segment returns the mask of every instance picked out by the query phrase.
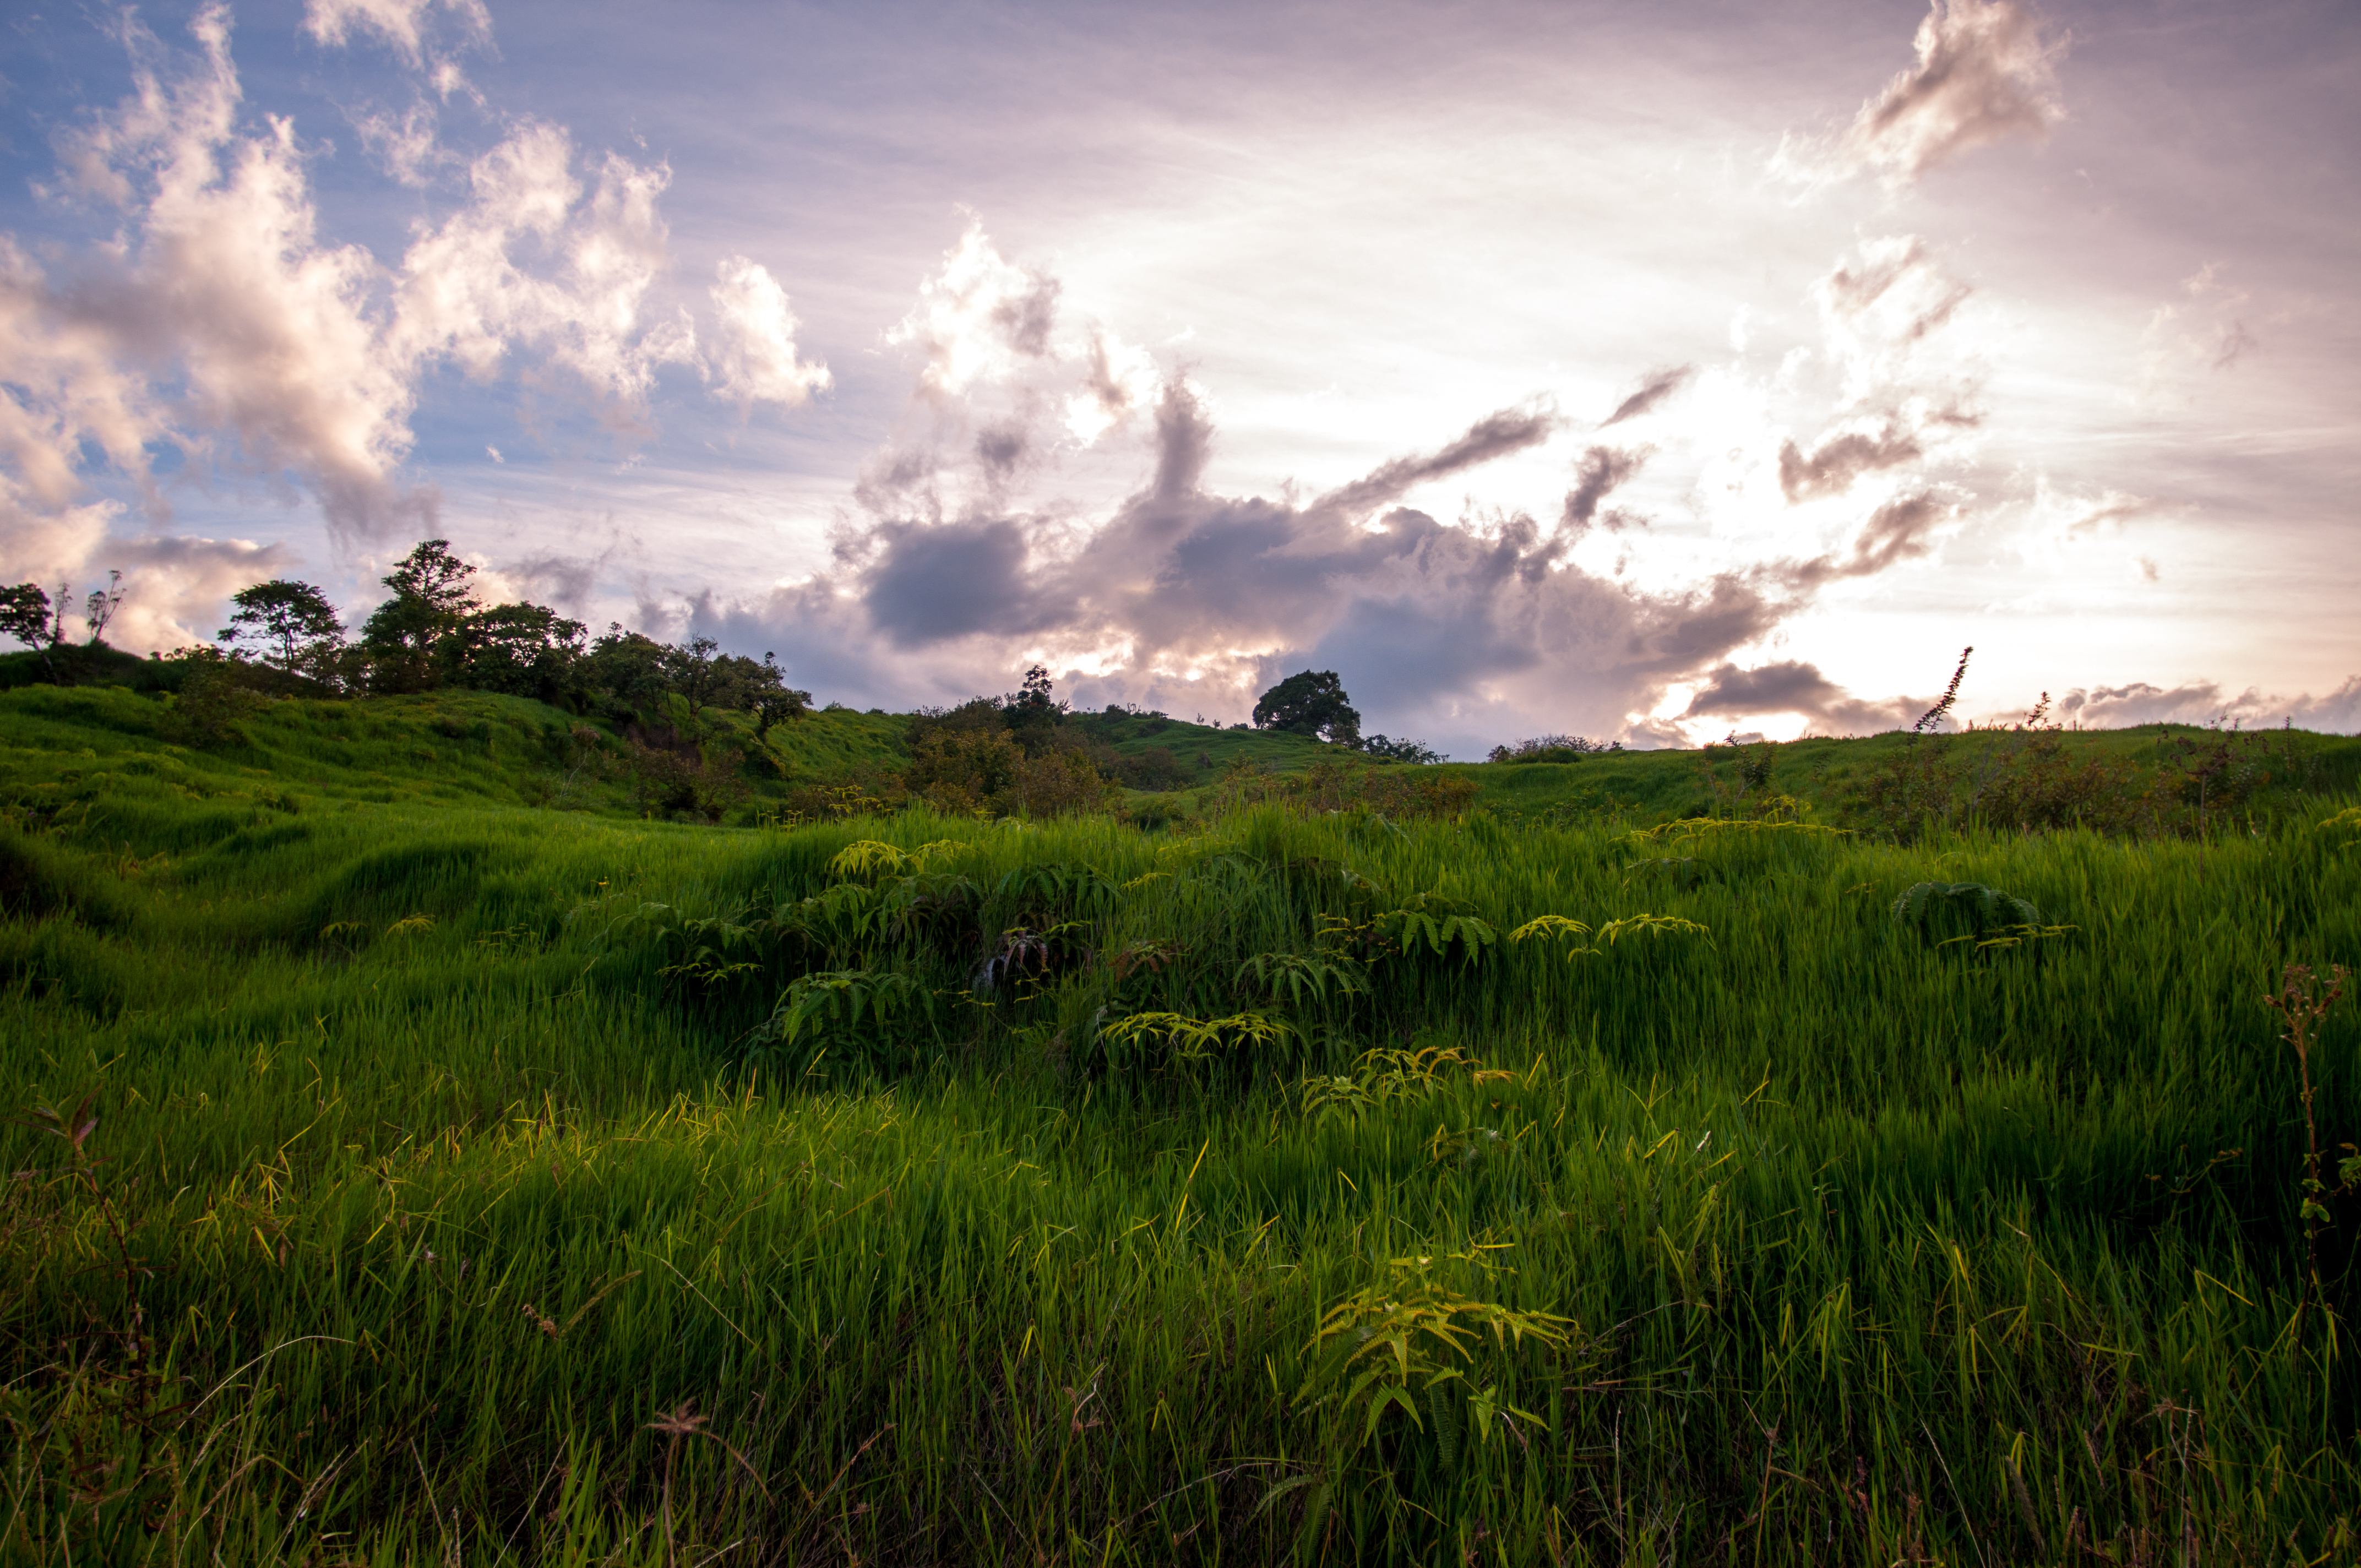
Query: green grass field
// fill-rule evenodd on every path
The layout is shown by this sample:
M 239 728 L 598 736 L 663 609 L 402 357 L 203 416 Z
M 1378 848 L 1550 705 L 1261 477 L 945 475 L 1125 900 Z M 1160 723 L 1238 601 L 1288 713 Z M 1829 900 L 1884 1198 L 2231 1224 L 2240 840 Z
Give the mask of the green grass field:
M 1817 810 L 1750 820 L 1719 752 L 1470 768 L 1487 808 L 1444 822 L 1260 807 L 1148 834 L 1100 818 L 994 824 L 910 814 L 781 830 L 644 822 L 563 713 L 483 696 L 277 704 L 216 746 L 175 741 L 170 700 L 119 687 L 0 691 L 0 1067 L 17 1121 L 2 1133 L 0 1560 L 11 1563 L 2351 1563 L 2361 1549 L 2361 1383 L 2350 1338 L 2360 1203 L 2337 1169 L 2361 1138 L 2361 1014 L 2350 997 L 2316 1027 L 2309 1060 L 2324 1184 L 2308 1194 L 2302 1079 L 2265 997 L 2288 964 L 2361 964 L 2361 831 L 2351 741 L 2282 736 L 2287 782 L 2192 837 L 1928 830 L 1908 844 L 1842 830 L 1850 789 L 1899 739 L 1783 747 L 1770 785 Z M 836 710 L 779 741 L 786 781 L 890 763 L 899 721 Z M 1180 756 L 1274 738 L 1126 720 Z M 2172 734 L 2092 737 L 2137 762 Z M 2035 907 L 1922 893 L 1975 883 Z

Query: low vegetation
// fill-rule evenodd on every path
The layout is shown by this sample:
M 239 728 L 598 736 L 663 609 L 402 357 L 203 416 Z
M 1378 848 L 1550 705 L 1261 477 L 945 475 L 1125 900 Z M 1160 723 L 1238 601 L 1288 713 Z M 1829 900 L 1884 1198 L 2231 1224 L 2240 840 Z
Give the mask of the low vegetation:
M 651 715 L 443 685 L 406 695 L 271 695 L 200 718 L 182 680 L 0 691 L 0 1047 L 12 1106 L 0 1215 L 0 1553 L 22 1563 L 1653 1562 L 2346 1562 L 2361 1527 L 2353 1240 L 2361 1223 L 2361 1038 L 2342 967 L 2361 959 L 2361 743 L 2289 732 L 1987 730 L 1662 753 L 1408 767 L 1304 736 L 1060 710 L 1046 686 L 911 719 L 822 708 L 786 721 L 664 689 L 677 740 L 655 744 Z M 657 794 L 641 750 L 681 759 L 680 795 Z

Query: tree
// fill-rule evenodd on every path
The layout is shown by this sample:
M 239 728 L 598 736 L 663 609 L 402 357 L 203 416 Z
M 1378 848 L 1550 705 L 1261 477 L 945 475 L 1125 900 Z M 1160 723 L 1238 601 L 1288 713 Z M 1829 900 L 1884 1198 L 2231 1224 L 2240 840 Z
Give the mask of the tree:
M 1336 673 L 1306 671 L 1292 674 L 1261 695 L 1251 715 L 1255 727 L 1320 738 L 1348 746 L 1358 744 L 1360 716 L 1351 706 Z
M 467 585 L 477 569 L 452 554 L 447 540 L 423 541 L 381 581 L 393 593 L 364 623 L 359 639 L 371 664 L 370 684 L 380 690 L 417 690 L 434 683 L 435 649 L 478 605 Z
M 1420 740 L 1408 738 L 1391 739 L 1381 733 L 1364 738 L 1359 746 L 1365 753 L 1379 760 L 1400 762 L 1423 765 L 1439 763 L 1446 760 L 1444 755 Z
M 111 571 L 107 587 L 92 590 L 85 599 L 85 620 L 89 633 L 88 643 L 93 647 L 102 645 L 103 632 L 119 608 L 126 591 L 121 587 L 122 575 L 120 571 Z
M 565 691 L 581 661 L 586 627 L 544 607 L 519 602 L 495 606 L 463 616 L 439 647 L 438 662 L 456 685 L 555 702 Z
M 785 686 L 784 673 L 777 668 L 773 652 L 766 652 L 757 672 L 746 681 L 742 704 L 755 715 L 757 740 L 764 739 L 770 727 L 801 718 L 808 713 L 812 698 L 809 692 Z
M 0 631 L 40 653 L 53 683 L 57 677 L 51 650 L 54 641 L 49 600 L 42 587 L 29 582 L 0 588 Z
M 251 586 L 231 596 L 235 612 L 215 640 L 225 644 L 255 643 L 264 646 L 263 661 L 289 673 L 316 674 L 342 644 L 344 627 L 323 592 L 313 585 L 291 579 L 275 579 Z
M 468 586 L 478 568 L 454 555 L 446 540 L 435 539 L 421 542 L 382 582 L 400 598 L 414 598 L 439 614 L 456 617 L 478 608 Z
M 1054 698 L 1052 680 L 1044 665 L 1035 664 L 1027 671 L 1019 692 L 1002 699 L 1001 719 L 1028 757 L 1040 755 L 1054 745 L 1058 722 L 1067 713 L 1067 705 Z

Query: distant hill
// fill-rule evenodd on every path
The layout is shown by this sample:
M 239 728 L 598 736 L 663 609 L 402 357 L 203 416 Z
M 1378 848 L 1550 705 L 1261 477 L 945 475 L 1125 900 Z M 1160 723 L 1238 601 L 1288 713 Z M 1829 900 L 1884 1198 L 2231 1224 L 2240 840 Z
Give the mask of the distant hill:
M 829 706 L 758 734 L 751 715 L 707 708 L 686 733 L 581 716 L 532 699 L 452 689 L 410 696 L 237 698 L 225 706 L 178 693 L 184 669 L 106 650 L 66 649 L 80 685 L 46 685 L 37 654 L 0 654 L 0 785 L 26 806 L 146 787 L 231 797 L 276 793 L 324 801 L 476 801 L 635 817 L 673 815 L 658 779 L 667 758 L 704 755 L 720 784 L 699 796 L 701 815 L 737 824 L 824 812 L 831 801 L 886 798 L 908 761 L 911 716 Z M 2361 781 L 2361 740 L 2285 730 L 2237 734 L 2169 724 L 2111 731 L 1982 731 L 1916 740 L 1905 734 L 1686 751 L 1600 752 L 1568 762 L 1374 765 L 1355 751 L 1290 734 L 1206 726 L 1145 712 L 1069 715 L 1063 735 L 1105 760 L 1169 754 L 1168 789 L 1124 791 L 1121 800 L 1148 822 L 1184 821 L 1209 809 L 1211 795 L 1243 775 L 1284 791 L 1291 781 L 1390 777 L 1457 782 L 1455 798 L 1505 818 L 1609 819 L 1642 826 L 1682 817 L 1786 814 L 1863 829 L 1898 826 L 1917 810 L 2010 810 L 2018 825 L 2109 824 L 2108 813 L 2271 812 L 2295 797 L 2352 791 Z

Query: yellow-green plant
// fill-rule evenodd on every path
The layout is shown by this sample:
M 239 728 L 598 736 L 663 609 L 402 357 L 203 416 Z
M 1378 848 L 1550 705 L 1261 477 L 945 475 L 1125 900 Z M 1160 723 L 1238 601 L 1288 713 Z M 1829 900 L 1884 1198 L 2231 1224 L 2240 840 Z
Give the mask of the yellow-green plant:
M 935 840 L 906 851 L 884 841 L 861 839 L 840 850 L 828 862 L 830 874 L 844 879 L 885 874 L 910 874 L 924 871 L 932 860 L 955 855 L 967 847 L 960 840 Z
M 1514 928 L 1509 936 L 1512 943 L 1559 937 L 1571 938 L 1577 944 L 1569 949 L 1568 957 L 1599 954 L 1626 936 L 1679 934 L 1700 936 L 1710 942 L 1711 931 L 1707 926 L 1684 916 L 1642 913 L 1608 922 L 1596 928 L 1570 917 L 1555 915 L 1543 915 Z
M 1152 1012 L 1136 1014 L 1107 1023 L 1101 1031 L 1101 1040 L 1112 1047 L 1138 1050 L 1152 1041 L 1161 1041 L 1170 1051 L 1172 1060 L 1192 1066 L 1210 1061 L 1223 1052 L 1247 1046 L 1269 1046 L 1294 1036 L 1293 1027 L 1263 1013 L 1248 1011 L 1220 1018 L 1202 1019 L 1176 1013 Z
M 1363 1052 L 1349 1073 L 1305 1076 L 1299 1086 L 1304 1116 L 1315 1124 L 1334 1119 L 1356 1120 L 1363 1112 L 1392 1102 L 1428 1098 L 1447 1081 L 1452 1069 L 1465 1069 L 1473 1083 L 1510 1080 L 1515 1074 L 1484 1067 L 1480 1060 L 1455 1046 L 1431 1045 L 1411 1049 L 1379 1047 Z
M 1423 1255 L 1389 1259 L 1384 1276 L 1326 1310 L 1309 1349 L 1316 1358 L 1300 1401 L 1334 1400 L 1362 1416 L 1361 1442 L 1373 1439 L 1388 1409 L 1399 1408 L 1421 1431 L 1431 1418 L 1446 1462 L 1456 1460 L 1462 1415 L 1477 1443 L 1489 1440 L 1497 1421 L 1514 1433 L 1517 1420 L 1540 1428 L 1543 1419 L 1509 1402 L 1495 1376 L 1480 1377 L 1479 1354 L 1488 1340 L 1491 1352 L 1503 1357 L 1530 1340 L 1553 1348 L 1564 1347 L 1579 1327 L 1573 1320 L 1542 1311 L 1521 1311 L 1454 1288 L 1438 1263 L 1488 1282 L 1499 1270 L 1480 1248 L 1441 1256 Z

